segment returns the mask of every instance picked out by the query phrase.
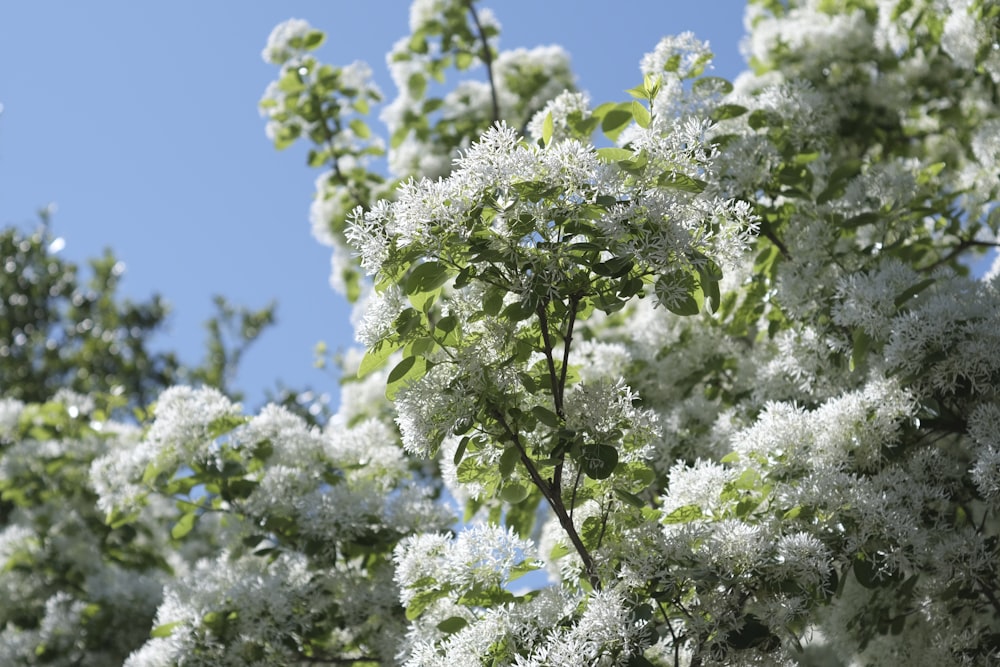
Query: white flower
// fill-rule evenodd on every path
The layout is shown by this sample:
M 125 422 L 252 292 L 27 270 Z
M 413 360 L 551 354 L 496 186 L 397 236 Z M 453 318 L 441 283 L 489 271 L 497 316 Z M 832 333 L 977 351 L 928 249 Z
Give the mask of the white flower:
M 704 515 L 710 516 L 719 512 L 723 506 L 721 495 L 726 483 L 735 479 L 740 471 L 709 461 L 698 459 L 693 466 L 688 466 L 681 462 L 676 463 L 670 470 L 667 494 L 663 497 L 661 510 L 665 516 L 683 506 L 694 505 L 699 507 Z
M 420 31 L 428 24 L 433 21 L 440 21 L 442 14 L 449 4 L 446 0 L 414 0 L 410 6 L 409 15 L 409 27 L 412 34 Z
M 267 46 L 262 52 L 262 56 L 265 62 L 277 65 L 281 65 L 285 63 L 303 50 L 301 46 L 292 46 L 292 40 L 303 40 L 313 29 L 306 20 L 291 18 L 275 26 L 268 38 Z
M 709 62 L 712 56 L 708 43 L 697 39 L 693 32 L 685 32 L 678 35 L 665 37 L 661 39 L 653 52 L 645 54 L 641 61 L 640 68 L 643 74 L 654 76 L 674 76 L 684 79 L 694 75 Z M 670 64 L 673 73 L 668 74 L 666 68 Z
M 566 137 L 569 118 L 572 114 L 578 114 L 583 121 L 591 115 L 589 100 L 586 94 L 567 90 L 561 93 L 550 101 L 539 111 L 532 118 L 527 127 L 528 135 L 536 142 L 542 138 L 542 129 L 548 114 L 552 115 L 553 130 L 552 141 L 557 141 Z
M 410 306 L 408 299 L 401 289 L 397 285 L 392 285 L 381 292 L 373 292 L 368 298 L 363 317 L 355 329 L 355 337 L 357 341 L 367 348 L 371 348 L 395 331 L 393 326 L 396 319 L 404 309 Z
M 803 532 L 799 532 L 782 536 L 777 542 L 777 559 L 779 564 L 778 571 L 781 575 L 790 577 L 805 587 L 819 586 L 825 584 L 833 567 L 832 554 L 828 548 L 814 536 Z
M 635 406 L 639 398 L 620 377 L 612 381 L 607 380 L 590 384 L 582 383 L 575 385 L 565 394 L 566 427 L 586 434 L 600 444 L 614 444 L 621 436 L 614 437 L 623 430 L 625 436 L 639 452 L 628 453 L 628 458 L 633 460 L 644 458 L 643 450 L 659 431 L 656 414 Z
M 447 585 L 461 592 L 475 586 L 498 587 L 504 584 L 515 566 L 535 560 L 536 552 L 533 541 L 519 538 L 510 528 L 506 530 L 490 524 L 478 524 L 461 531 L 453 540 L 449 535 L 435 534 L 421 534 L 404 538 L 395 549 L 396 579 L 400 586 L 402 604 L 407 605 L 422 588 L 440 588 Z
M 21 412 L 24 408 L 24 403 L 16 399 L 6 398 L 0 398 L 0 438 L 5 439 L 13 439 L 16 434 Z
M 701 548 L 702 555 L 710 560 L 719 571 L 738 575 L 751 574 L 763 568 L 765 564 L 765 555 L 768 549 L 768 537 L 760 526 L 733 519 L 728 519 L 720 522 L 709 524 L 711 532 Z

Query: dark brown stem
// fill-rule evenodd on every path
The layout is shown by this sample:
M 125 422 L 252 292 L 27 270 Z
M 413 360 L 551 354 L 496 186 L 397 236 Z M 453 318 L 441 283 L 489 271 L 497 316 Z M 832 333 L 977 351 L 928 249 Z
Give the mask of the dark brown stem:
M 662 603 L 662 602 L 657 601 L 657 605 L 664 619 L 664 622 L 671 636 L 674 653 L 674 663 L 675 667 L 679 667 L 680 663 L 679 657 L 680 647 L 679 639 L 674 631 L 668 614 Z
M 977 583 L 979 584 L 980 591 L 989 601 L 991 605 L 992 605 L 998 616 L 1000 616 L 1000 601 L 995 594 L 981 579 L 977 579 Z
M 577 492 L 579 485 L 579 481 L 582 474 L 582 468 L 578 466 L 576 475 L 574 479 L 572 494 L 570 502 L 569 514 L 572 519 L 575 508 Z
M 560 370 L 559 386 L 560 390 L 560 400 L 564 400 L 564 392 L 569 362 L 570 349 L 576 320 L 577 310 L 580 298 L 577 296 L 572 296 L 569 301 L 569 319 L 567 325 L 567 330 L 564 338 L 562 366 Z M 564 418 L 564 415 L 559 415 Z
M 329 160 L 334 175 L 338 182 L 345 187 L 350 195 L 357 205 L 361 206 L 363 210 L 368 211 L 369 207 L 369 203 L 358 193 L 340 169 L 338 159 L 335 153 L 335 147 L 333 141 L 335 137 L 341 130 L 339 118 L 335 118 L 334 122 L 337 126 L 333 129 L 330 128 L 325 119 L 321 122 L 325 145 L 330 154 Z M 312 101 L 318 109 L 322 109 L 321 101 L 317 95 L 311 94 Z
M 479 38 L 482 43 L 482 59 L 486 69 L 490 88 L 493 120 L 493 125 L 501 120 L 499 106 L 497 91 L 494 78 L 493 67 L 493 58 L 491 49 L 484 30 L 474 6 L 474 0 L 468 0 L 467 5 L 472 18 L 477 30 Z
M 921 269 L 924 272 L 930 272 L 940 266 L 948 263 L 965 251 L 973 247 L 991 247 L 993 248 L 1000 247 L 1000 243 L 984 241 L 977 241 L 973 239 L 963 239 L 952 250 L 930 265 Z
M 777 247 L 783 258 L 787 260 L 791 258 L 790 254 L 783 242 L 769 229 L 762 227 L 761 230 L 761 234 Z
M 554 363 L 553 352 L 553 348 L 546 309 L 547 311 L 548 301 L 544 301 L 538 305 L 537 313 L 543 341 L 545 347 L 544 352 L 548 368 L 552 388 L 553 402 L 556 413 L 560 419 L 564 419 L 562 395 L 561 387 Z
M 597 575 L 593 559 L 580 537 L 562 501 L 561 496 L 553 492 L 553 488 L 542 478 L 533 461 L 528 454 L 519 436 L 510 426 L 499 409 L 494 408 L 492 412 L 494 417 L 517 448 L 520 456 L 521 461 L 535 486 L 540 490 L 552 509 L 581 559 L 583 563 L 585 573 L 591 586 L 596 590 L 601 590 L 601 582 Z

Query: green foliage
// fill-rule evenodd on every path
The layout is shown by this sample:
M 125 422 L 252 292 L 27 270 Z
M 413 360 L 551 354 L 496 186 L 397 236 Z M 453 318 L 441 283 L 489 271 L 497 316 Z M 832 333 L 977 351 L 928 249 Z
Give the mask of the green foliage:
M 263 332 L 269 326 L 275 323 L 275 304 L 271 304 L 259 310 L 251 310 L 247 307 L 231 305 L 223 296 L 216 295 L 213 300 L 217 313 L 204 324 L 208 333 L 206 358 L 202 364 L 184 373 L 183 377 L 187 381 L 214 387 L 237 397 L 241 395 L 231 386 L 243 355 L 249 347 Z
M 407 68 L 387 140 L 390 152 L 417 147 L 463 157 L 455 169 L 396 164 L 396 176 L 443 176 L 402 186 L 368 168 L 384 151 L 368 116 L 381 97 L 357 68 L 321 64 L 313 55 L 325 34 L 293 21 L 273 60 L 282 70 L 261 105 L 278 149 L 306 139 L 310 166 L 330 169 L 318 192 L 338 261 L 349 245 L 359 252 L 334 273 L 349 301 L 374 290 L 359 335 L 368 349 L 344 390 L 371 397 L 372 406 L 346 408 L 322 433 L 308 400 L 287 392 L 282 400 L 310 420 L 307 424 L 276 408 L 249 419 L 203 392 L 196 407 L 223 414 L 197 422 L 176 390 L 145 436 L 110 429 L 108 415 L 178 377 L 231 390 L 233 366 L 274 315 L 217 302 L 205 365 L 189 372 L 140 345 L 162 320 L 163 309 L 116 303 L 114 258 L 93 263 L 92 299 L 50 252 L 45 234 L 5 241 L 10 306 L 0 364 L 30 402 L 1 404 L 19 418 L 0 424 L 0 520 L 31 529 L 1 565 L 0 576 L 31 572 L 38 589 L 0 611 L 0 627 L 32 632 L 55 592 L 76 596 L 82 641 L 106 640 L 122 613 L 86 592 L 94 573 L 55 549 L 57 535 L 86 539 L 96 564 L 168 580 L 171 562 L 208 554 L 225 575 L 232 567 L 276 597 L 301 584 L 305 601 L 281 598 L 295 629 L 268 636 L 270 604 L 241 606 L 230 583 L 183 622 L 161 616 L 151 638 L 190 643 L 197 659 L 220 649 L 243 660 L 368 663 L 399 658 L 404 633 L 427 661 L 471 652 L 486 665 L 536 661 L 573 641 L 608 664 L 778 664 L 797 659 L 813 627 L 828 629 L 847 660 L 876 662 L 919 646 L 940 663 L 995 658 L 998 616 L 995 416 L 998 371 L 995 348 L 995 286 L 964 281 L 966 253 L 992 246 L 1000 222 L 991 129 L 998 124 L 994 26 L 1000 10 L 978 0 L 951 17 L 929 2 L 756 2 L 755 24 L 778 35 L 794 12 L 794 28 L 842 26 L 853 46 L 830 59 L 807 40 L 754 40 L 753 77 L 734 85 L 703 74 L 712 55 L 688 37 L 661 42 L 629 98 L 590 109 L 573 94 L 549 100 L 552 74 L 544 64 L 498 51 L 496 25 L 471 2 L 445 0 L 421 16 L 390 60 Z M 107 451 L 146 456 L 97 515 L 91 476 L 118 462 Z M 560 580 L 557 589 L 520 591 L 512 582 L 537 568 L 527 537 L 551 544 L 543 558 Z M 471 528 L 446 536 L 451 521 L 426 509 L 447 488 L 463 500 Z M 140 347 L 103 347 L 83 335 L 95 328 L 132 333 Z M 970 17 L 976 52 L 958 52 L 949 30 Z M 62 384 L 95 395 L 96 406 L 67 393 L 44 402 Z M 37 658 L 56 661 L 60 647 L 38 640 Z M 104 386 L 67 369 L 102 367 Z M 274 580 L 291 563 L 303 566 L 294 578 Z M 217 580 L 203 564 L 193 585 Z M 588 147 L 598 131 L 615 146 Z M 870 39 L 889 22 L 899 33 Z M 150 628 L 149 609 L 131 619 Z
M 90 261 L 91 278 L 81 281 L 78 267 L 51 250 L 56 240 L 45 223 L 35 232 L 28 235 L 11 226 L 0 233 L 0 347 L 0 383 L 6 396 L 29 402 L 44 402 L 63 387 L 84 394 L 111 394 L 124 397 L 133 405 L 141 405 L 152 399 L 158 391 L 177 381 L 181 367 L 174 354 L 153 351 L 149 341 L 163 326 L 168 310 L 158 295 L 143 304 L 121 299 L 116 293 L 125 267 L 108 250 L 101 258 Z
M 169 575 L 168 554 L 158 540 L 157 526 L 137 517 L 128 524 L 108 525 L 97 508 L 97 497 L 90 483 L 90 467 L 95 458 L 105 453 L 112 434 L 102 433 L 103 421 L 115 405 L 91 406 L 74 404 L 71 396 L 63 393 L 68 403 L 60 401 L 26 405 L 20 414 L 16 428 L 0 433 L 0 456 L 6 473 L 0 477 L 0 534 L 30 536 L 21 538 L 22 548 L 0 564 L 0 581 L 7 591 L 19 590 L 0 607 L 0 620 L 9 638 L 19 633 L 26 642 L 36 641 L 35 654 L 55 660 L 75 654 L 81 662 L 120 664 L 147 636 L 161 593 L 149 584 Z M 36 632 L 49 612 L 44 602 L 59 598 L 81 610 L 75 624 L 62 628 L 70 648 L 59 642 L 48 643 Z M 108 598 L 100 586 L 112 577 L 122 589 L 134 591 L 132 599 Z

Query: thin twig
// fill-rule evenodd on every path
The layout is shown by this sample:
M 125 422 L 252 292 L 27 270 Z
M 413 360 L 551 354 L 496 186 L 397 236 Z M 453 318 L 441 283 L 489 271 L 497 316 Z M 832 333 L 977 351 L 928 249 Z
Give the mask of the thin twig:
M 977 241 L 973 239 L 963 239 L 946 254 L 930 265 L 919 270 L 926 272 L 930 272 L 942 265 L 946 264 L 968 249 L 974 247 L 988 247 L 993 248 L 1000 247 L 1000 243 L 984 241 Z
M 482 43 L 482 59 L 486 69 L 490 88 L 493 119 L 493 125 L 501 120 L 499 106 L 497 90 L 494 79 L 493 66 L 493 58 L 491 49 L 483 27 L 474 6 L 474 0 L 468 0 L 467 5 L 472 18 L 477 30 L 479 38 Z
M 988 599 L 998 615 L 1000 615 L 1000 601 L 995 594 L 982 580 L 977 578 L 977 582 L 980 588 L 980 592 Z
M 565 385 L 569 363 L 570 350 L 580 297 L 575 295 L 569 298 L 569 307 L 570 313 L 563 345 L 563 355 L 562 366 L 560 370 L 559 386 L 560 390 L 560 401 L 562 402 L 564 398 Z M 560 414 L 560 417 L 565 418 L 565 414 Z
M 539 304 L 537 312 L 543 341 L 545 348 L 544 352 L 549 372 L 552 389 L 553 401 L 556 413 L 560 419 L 565 419 L 563 407 L 563 400 L 561 388 L 554 363 L 553 352 L 553 348 L 546 310 L 548 305 L 548 301 L 544 301 Z

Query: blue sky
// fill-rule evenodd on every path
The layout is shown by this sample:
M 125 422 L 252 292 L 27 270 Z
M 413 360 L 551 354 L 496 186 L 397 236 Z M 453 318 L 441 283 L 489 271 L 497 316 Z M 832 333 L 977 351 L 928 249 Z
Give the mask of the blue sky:
M 304 166 L 304 148 L 276 152 L 266 138 L 256 104 L 276 70 L 259 57 L 274 24 L 292 17 L 303 18 L 329 34 L 317 56 L 336 65 L 365 59 L 389 100 L 396 94 L 384 65 L 385 52 L 408 28 L 408 1 L 287 0 L 280 3 L 177 0 L 169 3 L 34 0 L 0 3 L 0 224 L 34 228 L 38 209 L 55 202 L 54 232 L 66 240 L 65 256 L 80 263 L 110 247 L 127 266 L 122 292 L 135 301 L 159 292 L 173 305 L 168 330 L 157 342 L 192 363 L 200 359 L 205 337 L 201 324 L 212 312 L 212 294 L 255 308 L 277 300 L 279 321 L 247 354 L 237 382 L 252 407 L 276 382 L 338 394 L 335 378 L 312 367 L 314 344 L 323 339 L 333 351 L 353 343 L 346 304 L 328 287 L 329 253 L 310 236 L 308 214 L 316 172 Z M 596 103 L 627 98 L 622 91 L 639 83 L 638 61 L 662 36 L 690 30 L 710 42 L 716 55 L 714 75 L 732 78 L 744 67 L 739 51 L 744 3 L 738 0 L 703 2 L 621 0 L 611 3 L 582 0 L 486 0 L 502 23 L 501 49 L 558 43 L 570 52 L 580 85 Z

